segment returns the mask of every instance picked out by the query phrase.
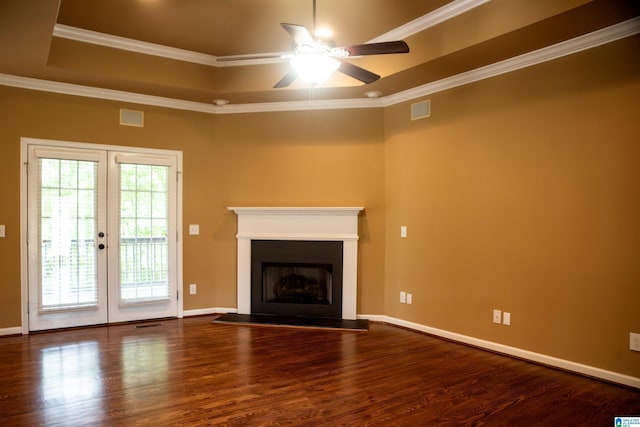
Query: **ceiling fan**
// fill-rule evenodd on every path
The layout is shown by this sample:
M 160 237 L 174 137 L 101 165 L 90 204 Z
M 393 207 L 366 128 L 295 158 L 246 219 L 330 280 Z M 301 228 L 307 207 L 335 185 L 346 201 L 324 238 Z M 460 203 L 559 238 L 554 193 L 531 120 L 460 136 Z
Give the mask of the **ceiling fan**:
M 279 58 L 288 60 L 292 68 L 282 79 L 275 84 L 273 88 L 281 88 L 289 86 L 299 77 L 304 81 L 313 85 L 321 83 L 327 79 L 333 72 L 338 71 L 366 84 L 371 83 L 379 79 L 379 75 L 346 61 L 347 58 L 360 56 L 385 54 L 408 53 L 409 48 L 405 41 L 393 41 L 363 44 L 341 47 L 336 47 L 334 42 L 327 38 L 315 36 L 304 26 L 287 23 L 280 24 L 287 31 L 294 41 L 294 49 L 289 53 L 282 55 L 267 54 L 238 57 L 219 57 L 217 61 L 228 61 L 246 59 L 256 59 Z M 316 0 L 313 0 L 313 28 L 314 34 L 316 23 Z

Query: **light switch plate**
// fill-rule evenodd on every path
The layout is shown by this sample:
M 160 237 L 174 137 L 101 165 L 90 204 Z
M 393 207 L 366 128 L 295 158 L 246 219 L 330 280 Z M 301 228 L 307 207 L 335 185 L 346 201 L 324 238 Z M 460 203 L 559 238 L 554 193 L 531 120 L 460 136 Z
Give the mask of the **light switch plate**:
M 0 238 L 4 238 L 5 236 L 5 225 L 0 225 Z
M 638 333 L 630 333 L 630 347 L 629 345 L 630 350 L 635 351 L 640 351 L 640 334 Z
M 503 312 L 502 323 L 503 325 L 510 326 L 511 324 L 511 314 L 512 313 L 504 311 L 506 312 Z
M 502 314 L 501 310 L 494 309 L 493 312 L 493 323 L 500 324 L 502 319 Z

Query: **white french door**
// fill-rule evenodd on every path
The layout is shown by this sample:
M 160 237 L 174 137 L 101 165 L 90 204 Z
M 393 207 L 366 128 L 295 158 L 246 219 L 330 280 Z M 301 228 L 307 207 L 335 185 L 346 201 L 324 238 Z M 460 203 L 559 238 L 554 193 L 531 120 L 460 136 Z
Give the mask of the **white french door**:
M 138 154 L 109 152 L 109 203 L 117 205 L 110 210 L 108 242 L 109 252 L 109 321 L 114 322 L 177 316 L 177 298 L 176 259 L 176 159 L 170 156 L 151 156 Z
M 29 331 L 174 316 L 178 316 L 177 245 L 177 161 L 176 156 L 85 148 L 70 148 L 42 145 L 28 145 L 27 221 L 28 249 L 28 301 Z
M 106 230 L 106 172 L 106 152 L 91 150 L 69 150 L 43 146 L 31 146 L 29 150 L 28 173 L 28 191 L 29 207 L 28 211 L 29 315 L 29 330 L 37 330 L 103 323 L 107 323 L 108 309 L 106 304 L 107 290 Z

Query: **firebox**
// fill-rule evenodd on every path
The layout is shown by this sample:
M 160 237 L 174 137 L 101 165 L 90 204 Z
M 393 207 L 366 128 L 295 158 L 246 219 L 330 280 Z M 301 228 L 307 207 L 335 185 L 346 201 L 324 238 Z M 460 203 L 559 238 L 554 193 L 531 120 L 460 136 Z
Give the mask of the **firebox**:
M 251 313 L 276 315 L 338 318 L 342 318 L 342 297 L 343 241 L 302 241 L 280 240 L 251 240 Z

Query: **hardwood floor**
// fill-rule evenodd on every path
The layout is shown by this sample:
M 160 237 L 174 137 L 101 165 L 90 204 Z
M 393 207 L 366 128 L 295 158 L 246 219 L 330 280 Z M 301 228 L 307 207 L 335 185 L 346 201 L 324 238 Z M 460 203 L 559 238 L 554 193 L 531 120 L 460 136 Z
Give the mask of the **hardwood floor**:
M 556 426 L 567 425 L 611 426 L 615 415 L 640 415 L 640 390 L 630 389 L 539 366 L 388 325 L 372 323 L 369 332 L 343 332 L 211 324 L 212 316 L 177 320 L 166 320 L 138 325 L 130 324 L 0 338 L 0 426 L 67 425 L 153 425 L 157 426 L 208 425 L 268 426 L 283 425 L 457 426 L 462 425 Z

